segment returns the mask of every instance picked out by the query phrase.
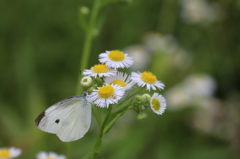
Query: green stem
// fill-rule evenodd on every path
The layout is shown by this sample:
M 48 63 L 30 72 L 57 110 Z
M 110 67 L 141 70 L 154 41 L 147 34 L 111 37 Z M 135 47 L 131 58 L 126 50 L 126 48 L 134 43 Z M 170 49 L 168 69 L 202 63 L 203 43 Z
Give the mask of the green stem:
M 117 120 L 118 119 L 128 110 L 133 108 L 133 106 L 133 105 L 131 104 L 129 104 L 123 107 L 124 109 L 120 112 L 110 121 L 106 127 L 103 132 L 103 134 L 105 134 L 110 130 L 112 126 Z M 130 105 L 131 105 L 132 105 L 131 107 Z
M 110 117 L 111 113 L 112 107 L 107 108 L 109 109 L 109 110 L 106 116 L 105 117 L 105 118 L 100 128 L 100 129 L 97 140 L 95 144 L 93 152 L 92 159 L 95 159 L 96 157 L 99 153 L 101 149 L 102 143 L 102 137 L 104 134 L 104 130 L 107 123 Z
M 93 114 L 97 121 L 99 126 L 102 124 L 100 113 L 98 108 L 94 105 L 92 108 L 92 110 Z
M 120 105 L 132 97 L 137 94 L 145 88 L 143 87 L 141 87 L 141 88 L 132 94 L 130 95 L 124 100 L 117 104 L 118 105 Z M 120 108 L 120 109 L 116 111 L 115 112 L 119 111 L 121 109 L 123 108 Z M 114 114 L 115 114 L 116 113 L 114 113 Z
M 107 133 L 111 128 L 112 126 L 118 118 L 120 118 L 125 112 L 133 107 L 134 103 L 129 102 L 131 103 L 129 103 L 124 106 L 123 106 L 114 112 L 110 114 L 112 115 L 110 116 L 117 116 L 115 117 L 110 121 L 106 127 L 103 132 L 103 134 Z M 140 92 L 143 88 L 141 88 L 134 93 L 127 97 L 126 99 L 119 103 L 119 105 L 120 105 L 135 95 Z M 130 106 L 132 107 L 129 107 Z
M 113 116 L 117 115 L 118 114 L 123 111 L 131 105 L 134 103 L 130 103 L 126 104 L 125 106 L 123 106 L 111 114 Z
M 95 159 L 99 153 L 101 149 L 102 143 L 102 138 L 105 133 L 109 131 L 111 127 L 115 122 L 115 121 L 123 115 L 127 110 L 133 108 L 128 106 L 133 104 L 131 103 L 129 104 L 128 104 L 124 106 L 118 110 L 113 113 L 114 114 L 118 113 L 114 119 L 112 120 L 111 121 L 106 127 L 106 123 L 107 124 L 109 119 L 112 114 L 111 115 L 112 107 L 111 105 L 108 109 L 109 109 L 109 110 L 105 117 L 103 122 L 100 128 L 100 129 L 97 140 L 96 141 L 93 151 L 92 159 Z M 129 96 L 124 100 L 117 105 L 119 105 L 123 103 L 138 93 L 144 89 L 142 88 L 141 88 Z
M 71 149 L 72 151 L 71 147 L 71 143 L 70 142 L 66 142 L 67 149 L 68 155 L 68 159 L 71 159 L 72 155 L 71 157 Z
M 82 71 L 87 68 L 87 66 L 90 54 L 91 48 L 93 37 L 94 36 L 93 33 L 94 28 L 98 13 L 101 6 L 101 0 L 95 0 L 93 6 L 89 22 L 87 32 L 86 30 L 86 34 L 83 47 L 83 52 L 82 56 L 80 60 L 80 71 Z M 81 77 L 82 79 L 82 74 L 79 74 L 77 84 L 77 89 L 76 94 L 81 94 L 83 88 L 81 87 L 80 83 Z
M 99 123 L 100 126 L 102 123 L 101 113 L 99 108 L 98 107 L 97 112 Z

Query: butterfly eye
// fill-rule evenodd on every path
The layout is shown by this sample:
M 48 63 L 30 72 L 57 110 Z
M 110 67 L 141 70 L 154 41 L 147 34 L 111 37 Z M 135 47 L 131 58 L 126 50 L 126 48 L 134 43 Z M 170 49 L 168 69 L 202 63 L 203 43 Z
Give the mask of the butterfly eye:
M 84 92 L 83 95 L 84 96 L 86 97 L 88 94 L 87 92 Z

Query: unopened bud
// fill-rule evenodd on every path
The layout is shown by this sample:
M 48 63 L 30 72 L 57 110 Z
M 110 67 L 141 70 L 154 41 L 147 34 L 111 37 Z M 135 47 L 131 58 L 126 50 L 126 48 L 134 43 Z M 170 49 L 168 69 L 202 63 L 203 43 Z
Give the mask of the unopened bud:
M 89 14 L 89 8 L 85 6 L 81 6 L 83 7 L 80 7 L 80 13 L 84 14 L 85 15 Z
M 139 113 L 137 117 L 138 120 L 142 120 L 146 118 L 147 116 L 147 114 L 145 113 Z
M 139 102 L 141 99 L 141 95 L 136 95 L 136 98 Z
M 151 98 L 152 97 L 148 94 L 146 93 L 141 96 L 141 101 L 144 102 L 149 102 Z
M 89 76 L 84 76 L 81 80 L 81 85 L 85 87 L 90 87 L 92 84 L 92 78 Z

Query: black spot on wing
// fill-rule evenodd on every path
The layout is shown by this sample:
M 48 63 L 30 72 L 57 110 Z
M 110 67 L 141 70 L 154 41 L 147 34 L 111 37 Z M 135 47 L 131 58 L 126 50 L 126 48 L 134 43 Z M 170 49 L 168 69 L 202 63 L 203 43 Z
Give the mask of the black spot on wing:
M 35 122 L 34 122 L 36 126 L 38 126 L 40 122 L 45 115 L 45 111 L 43 111 L 35 120 Z
M 58 123 L 57 124 L 60 122 L 60 119 L 58 119 L 54 121 L 56 122 L 54 123 Z

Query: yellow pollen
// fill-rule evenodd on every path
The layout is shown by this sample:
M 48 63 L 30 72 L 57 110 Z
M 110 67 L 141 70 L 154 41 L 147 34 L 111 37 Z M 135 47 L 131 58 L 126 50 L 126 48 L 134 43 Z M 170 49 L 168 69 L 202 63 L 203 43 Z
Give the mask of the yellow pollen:
M 106 65 L 102 64 L 96 64 L 98 65 L 94 65 L 94 67 L 92 69 L 93 72 L 96 73 L 105 73 L 109 71 L 109 69 Z
M 157 80 L 156 76 L 152 73 L 150 72 L 145 72 L 147 71 L 143 72 L 140 76 L 143 81 L 150 84 L 154 84 Z
M 160 101 L 155 98 L 153 98 L 152 101 L 152 106 L 155 111 L 156 111 L 160 110 L 161 104 L 162 103 L 158 102 Z
M 10 151 L 8 149 L 4 148 L 5 149 L 0 150 L 0 158 L 9 158 L 11 155 Z
M 122 87 L 125 87 L 126 85 L 126 83 L 124 81 L 120 80 L 115 80 L 110 83 L 111 84 L 118 85 Z
M 104 98 L 108 98 L 114 94 L 114 88 L 111 86 L 103 86 L 98 89 L 98 93 L 99 97 Z
M 112 50 L 108 55 L 109 58 L 114 61 L 122 61 L 126 58 L 125 57 L 124 53 L 118 50 Z
M 48 157 L 45 159 L 57 159 L 53 157 L 52 157 Z

